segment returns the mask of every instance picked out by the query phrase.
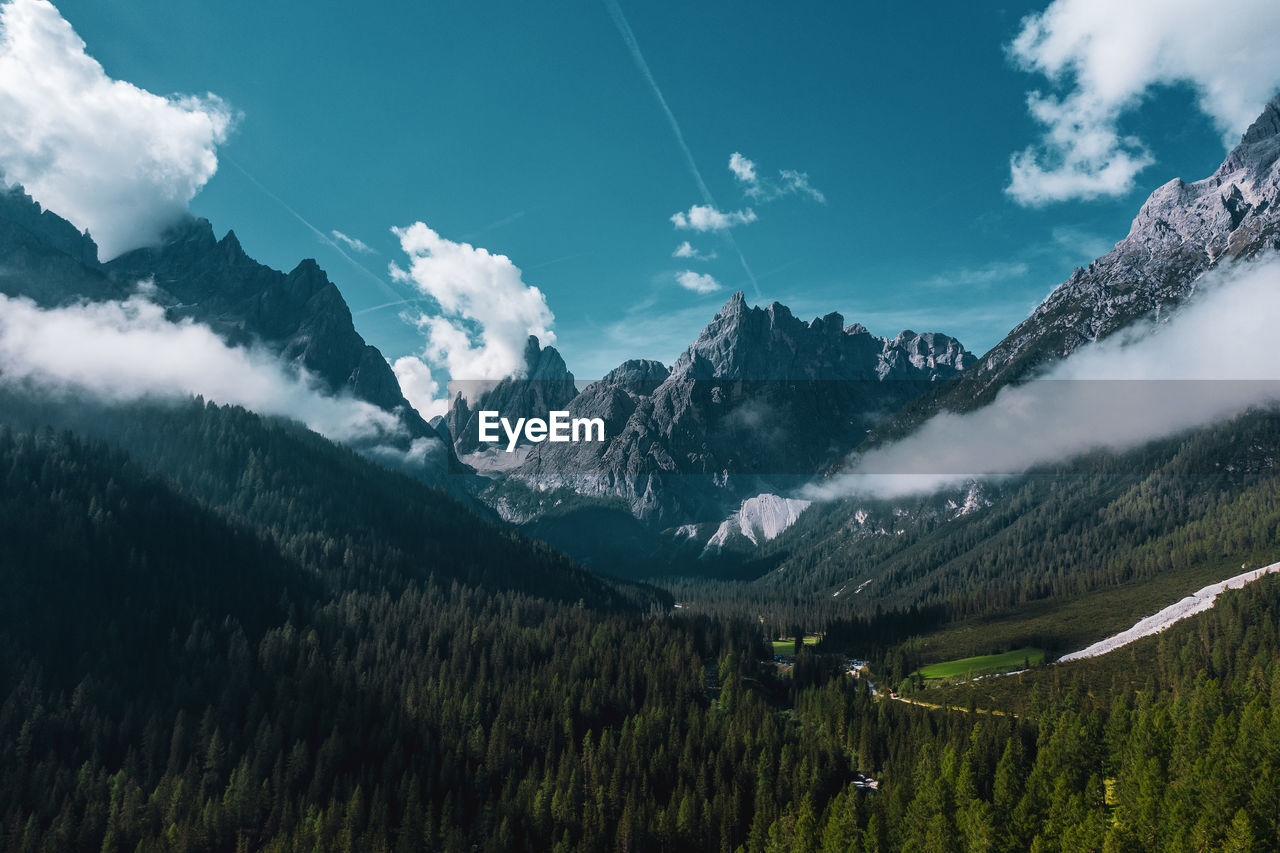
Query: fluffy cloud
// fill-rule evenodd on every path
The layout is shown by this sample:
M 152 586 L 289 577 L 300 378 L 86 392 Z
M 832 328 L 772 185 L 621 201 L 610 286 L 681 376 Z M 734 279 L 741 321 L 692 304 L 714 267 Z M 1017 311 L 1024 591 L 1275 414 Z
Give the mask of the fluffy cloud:
M 736 226 L 756 222 L 757 216 L 750 207 L 740 211 L 723 212 L 710 205 L 699 205 L 695 204 L 686 212 L 678 212 L 669 218 L 677 229 L 702 232 L 715 231 L 724 231 Z
M 187 210 L 188 202 L 217 170 L 216 147 L 226 139 L 232 123 L 232 111 L 214 95 L 161 97 L 107 76 L 100 64 L 86 54 L 84 43 L 48 0 L 11 0 L 0 7 L 0 140 L 0 167 L 8 180 L 21 183 L 35 199 L 93 235 L 104 259 L 158 240 L 164 229 Z
M 435 301 L 439 313 L 420 313 L 415 320 L 427 337 L 423 355 L 430 364 L 443 364 L 452 380 L 496 380 L 524 373 L 524 352 L 528 337 L 535 334 L 544 346 L 554 343 L 553 315 L 541 290 L 524 282 L 521 271 L 509 258 L 469 244 L 447 240 L 420 221 L 405 228 L 392 228 L 410 262 L 407 270 L 393 263 L 390 268 L 393 279 L 410 284 Z
M 1280 259 L 1272 259 L 1209 275 L 1200 283 L 1197 296 L 1163 325 L 1142 324 L 1076 352 L 1036 381 L 1003 388 L 991 404 L 972 413 L 940 413 L 904 440 L 872 450 L 858 458 L 850 471 L 812 489 L 812 496 L 824 499 L 864 493 L 889 497 L 955 486 L 973 478 L 1009 475 L 1095 451 L 1122 451 L 1228 418 L 1252 406 L 1280 402 L 1280 372 L 1272 353 L 1274 317 L 1280 314 Z
M 738 152 L 733 152 L 730 157 L 729 168 L 739 181 L 751 186 L 758 184 L 758 176 L 755 163 Z
M 340 231 L 335 229 L 330 232 L 333 238 L 353 251 L 363 254 L 371 254 L 376 251 L 359 239 L 351 237 Z
M 714 250 L 708 253 L 701 252 L 692 246 L 689 241 L 683 241 L 676 249 L 673 253 L 672 257 L 684 259 L 690 259 L 702 261 L 708 261 L 716 258 L 717 254 Z
M 392 364 L 392 368 L 401 388 L 403 395 L 425 420 L 448 412 L 449 399 L 439 395 L 440 385 L 432 375 L 429 366 L 417 357 L 407 356 L 398 359 Z
M 690 270 L 680 272 L 676 276 L 677 283 L 682 287 L 697 294 L 706 294 L 714 292 L 720 289 L 720 285 L 712 275 L 698 273 Z
M 743 185 L 743 191 L 748 197 L 762 201 L 769 201 L 786 195 L 797 194 L 805 195 L 820 203 L 825 203 L 825 195 L 811 185 L 808 174 L 797 170 L 785 169 L 779 170 L 777 181 L 760 178 L 756 163 L 737 151 L 730 155 L 729 168 L 737 181 Z
M 1027 103 L 1034 118 L 1045 127 L 1043 140 L 1012 157 L 1009 194 L 1020 203 L 1034 205 L 1069 199 L 1117 195 L 1131 190 L 1135 175 L 1154 160 L 1142 141 L 1119 131 L 1119 122 L 1154 86 L 1188 84 L 1195 90 L 1201 110 L 1210 117 L 1229 145 L 1237 139 L 1280 85 L 1280 53 L 1274 49 L 1274 34 L 1280 30 L 1280 5 L 1271 0 L 1129 0 L 1054 0 L 1043 13 L 1026 18 L 1009 51 L 1022 69 L 1047 76 L 1056 92 L 1030 92 Z
M 403 427 L 395 416 L 361 400 L 325 395 L 306 374 L 289 371 L 275 356 L 263 350 L 230 347 L 209 328 L 189 321 L 170 323 L 162 308 L 140 294 L 120 302 L 88 303 L 44 310 L 28 299 L 0 297 L 0 382 L 17 386 L 34 386 L 50 393 L 88 394 L 107 401 L 124 402 L 153 397 L 178 397 L 199 394 L 221 403 L 240 405 L 263 414 L 289 417 L 336 441 L 373 442 L 403 435 Z

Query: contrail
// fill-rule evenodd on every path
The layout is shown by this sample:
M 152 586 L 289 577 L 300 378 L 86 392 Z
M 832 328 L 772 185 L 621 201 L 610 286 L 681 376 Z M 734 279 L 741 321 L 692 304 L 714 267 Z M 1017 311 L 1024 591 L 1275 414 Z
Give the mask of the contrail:
M 357 261 L 330 237 L 315 226 L 233 160 L 223 155 L 221 159 L 228 163 L 239 171 L 258 189 L 276 202 L 314 234 L 324 243 L 333 249 L 349 263 L 361 271 L 379 286 L 388 295 L 397 299 L 404 299 L 403 294 L 399 293 L 382 279 Z
M 353 316 L 357 316 L 384 309 L 401 305 L 412 304 L 425 301 L 429 301 L 431 297 L 425 296 L 405 299 L 398 299 L 394 301 L 372 306 L 352 312 Z
M 702 176 L 677 120 L 669 106 L 641 50 L 637 40 L 617 0 L 602 0 L 639 70 L 649 85 L 662 110 L 682 152 L 688 169 L 695 182 L 705 204 L 718 209 L 713 197 Z M 728 242 L 737 255 L 746 274 L 753 287 L 757 301 L 762 296 L 755 277 L 730 230 L 725 230 L 724 234 Z

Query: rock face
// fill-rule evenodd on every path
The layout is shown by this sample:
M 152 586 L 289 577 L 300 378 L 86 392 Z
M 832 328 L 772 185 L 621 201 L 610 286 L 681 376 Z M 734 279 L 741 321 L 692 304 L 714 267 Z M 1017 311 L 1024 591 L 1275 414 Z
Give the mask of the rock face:
M 153 296 L 174 320 L 188 318 L 209 326 L 231 345 L 259 344 L 314 375 L 330 393 L 344 392 L 398 414 L 412 438 L 436 435 L 404 399 L 390 366 L 376 348 L 367 344 L 353 326 L 350 311 L 337 288 L 313 260 L 303 260 L 291 273 L 278 272 L 247 257 L 233 232 L 217 241 L 207 220 L 190 218 L 171 229 L 160 246 L 132 251 L 101 265 L 93 241 L 55 214 L 45 211 L 18 188 L 0 194 L 0 293 L 31 298 L 44 307 L 80 300 L 121 299 L 134 292 L 139 281 L 154 282 Z
M 937 382 L 950 378 L 975 360 L 956 340 L 945 335 L 905 332 L 892 339 L 876 338 L 860 325 L 845 326 L 839 313 L 804 322 L 777 302 L 765 308 L 748 307 L 742 293 L 735 294 L 669 371 L 655 362 L 629 361 L 589 386 L 568 405 L 572 417 L 602 417 L 607 441 L 600 443 L 539 444 L 514 473 L 539 490 L 566 486 L 583 495 L 622 498 L 636 516 L 660 525 L 718 521 L 752 495 L 781 490 L 804 481 L 858 444 L 871 426 Z
M 1189 184 L 1177 178 L 1157 189 L 1140 209 L 1126 237 L 1112 251 L 1075 272 L 1002 341 L 981 358 L 971 377 L 976 386 L 958 393 L 984 401 L 1003 383 L 1019 380 L 1047 362 L 1062 358 L 1081 346 L 1107 336 L 1137 320 L 1175 307 L 1192 294 L 1202 273 L 1228 259 L 1247 258 L 1280 245 L 1280 95 L 1270 103 L 1219 168 L 1210 177 Z M 962 397 L 955 395 L 941 407 L 964 408 Z

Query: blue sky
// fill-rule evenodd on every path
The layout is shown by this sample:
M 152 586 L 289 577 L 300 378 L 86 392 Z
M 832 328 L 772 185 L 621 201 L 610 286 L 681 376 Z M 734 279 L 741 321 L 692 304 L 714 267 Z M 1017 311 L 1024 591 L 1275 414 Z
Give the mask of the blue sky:
M 236 112 L 236 125 L 218 149 L 218 170 L 190 204 L 221 233 L 233 228 L 251 256 L 280 269 L 314 256 L 340 287 L 363 335 L 392 359 L 423 351 L 424 330 L 402 306 L 376 307 L 421 293 L 387 267 L 411 268 L 394 228 L 422 222 L 440 237 L 505 255 L 547 299 L 558 347 L 579 378 L 595 378 L 628 356 L 672 360 L 737 288 L 753 303 L 781 301 L 805 318 L 835 310 L 885 336 L 905 329 L 946 331 L 980 353 L 996 342 L 1059 282 L 1123 236 L 1142 199 L 1170 177 L 1203 178 L 1223 159 L 1226 118 L 1197 102 L 1205 93 L 1177 80 L 1138 81 L 1113 122 L 1129 150 L 1141 149 L 1149 165 L 1093 197 L 1024 204 L 1009 195 L 1011 157 L 1041 139 L 1044 128 L 1028 113 L 1028 91 L 1069 91 L 1011 59 L 1008 47 L 1046 2 L 1009 5 L 725 2 L 622 4 L 620 9 L 679 128 L 698 172 L 720 211 L 753 211 L 755 220 L 720 233 L 676 229 L 671 216 L 706 201 L 663 109 L 604 1 L 551 4 L 484 2 L 351 4 L 92 0 L 61 0 L 56 5 L 110 76 L 158 94 L 213 92 Z M 802 192 L 748 195 L 728 165 L 734 151 L 752 160 L 761 179 L 782 186 L 781 169 L 803 173 L 825 201 Z M 328 236 L 334 229 L 368 245 L 370 252 L 338 251 L 301 220 Z M 677 283 L 682 271 L 712 277 L 720 289 L 696 294 Z M 683 240 L 713 260 L 671 257 Z M 1212 77 L 1193 68 L 1192 82 Z M 427 299 L 407 307 L 433 310 Z

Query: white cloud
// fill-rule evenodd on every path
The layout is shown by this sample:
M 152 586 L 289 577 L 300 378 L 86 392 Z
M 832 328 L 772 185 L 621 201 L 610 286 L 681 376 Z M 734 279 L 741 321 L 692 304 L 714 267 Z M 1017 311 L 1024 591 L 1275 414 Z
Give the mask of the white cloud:
M 743 191 L 748 197 L 761 201 L 770 201 L 786 195 L 797 194 L 806 195 L 820 203 L 826 203 L 825 195 L 811 185 L 808 174 L 800 171 L 789 169 L 779 170 L 777 181 L 760 178 L 755 162 L 735 151 L 730 157 L 729 168 L 739 183 L 743 184 Z
M 330 232 L 335 239 L 353 251 L 363 254 L 370 254 L 377 252 L 369 246 L 360 239 L 351 237 L 340 231 L 334 229 Z
M 1076 352 L 1035 381 L 1002 389 L 992 403 L 972 413 L 939 413 L 904 440 L 872 450 L 858 458 L 851 470 L 811 489 L 813 496 L 830 498 L 856 494 L 897 495 L 930 492 L 975 478 L 1009 475 L 1097 450 L 1122 451 L 1231 417 L 1249 407 L 1280 402 L 1280 368 L 1273 357 L 1274 318 L 1280 315 L 1280 259 L 1273 258 L 1211 274 L 1200 282 L 1197 296 L 1163 325 L 1142 324 Z
M 165 228 L 186 212 L 189 201 L 217 170 L 216 147 L 226 139 L 234 118 L 228 106 L 214 95 L 159 97 L 126 82 L 109 79 L 101 65 L 85 53 L 85 44 L 48 0 L 11 0 L 0 7 L 0 165 L 8 180 L 22 183 L 35 200 L 92 234 L 104 259 L 139 246 L 157 242 Z
M 733 152 L 730 157 L 729 166 L 737 180 L 751 187 L 758 183 L 758 176 L 755 163 L 738 152 Z
M 708 261 L 716 258 L 717 254 L 714 250 L 708 253 L 704 253 L 698 250 L 688 241 L 684 241 L 676 248 L 671 257 L 686 259 L 690 259 L 702 261 Z
M 677 229 L 702 232 L 727 230 L 738 225 L 749 224 L 756 221 L 757 215 L 750 207 L 740 211 L 723 212 L 709 205 L 699 205 L 695 204 L 687 212 L 678 212 L 669 218 Z
M 1200 109 L 1213 121 L 1228 145 L 1234 143 L 1280 86 L 1280 53 L 1274 49 L 1275 33 L 1280 31 L 1280 5 L 1271 0 L 1127 0 L 1055 0 L 1042 13 L 1028 17 L 1010 47 L 1010 55 L 1024 70 L 1046 75 L 1057 93 L 1031 92 L 1027 98 L 1031 113 L 1045 128 L 1043 140 L 1011 158 L 1011 182 L 1006 191 L 1020 203 L 1033 205 L 1069 199 L 1119 195 L 1131 189 L 1135 175 L 1154 160 L 1141 140 L 1120 133 L 1119 123 L 1155 86 L 1187 84 L 1196 92 Z
M 826 203 L 825 195 L 819 190 L 811 186 L 808 174 L 788 169 L 784 169 L 779 171 L 780 181 L 776 187 L 774 197 L 796 193 L 806 195 L 820 203 Z
M 712 275 L 698 273 L 690 270 L 680 272 L 676 276 L 677 283 L 682 287 L 697 294 L 708 294 L 719 290 L 721 286 Z
M 325 395 L 306 373 L 294 373 L 268 352 L 256 348 L 231 348 L 208 327 L 188 321 L 170 323 L 162 308 L 140 294 L 119 302 L 85 303 L 43 311 L 28 299 L 0 296 L 0 383 L 36 387 L 52 393 L 88 394 L 107 401 L 126 402 L 151 397 L 178 397 L 200 394 L 219 403 L 240 405 L 263 414 L 289 417 L 336 441 L 367 442 L 404 436 L 404 429 L 396 416 L 366 402 L 349 397 Z
M 541 290 L 524 282 L 521 271 L 508 257 L 468 244 L 447 240 L 420 221 L 408 227 L 392 229 L 411 262 L 407 270 L 394 263 L 390 267 L 392 278 L 412 285 L 437 303 L 438 313 L 418 315 L 415 320 L 426 335 L 425 360 L 444 366 L 452 380 L 493 380 L 522 375 L 525 368 L 524 353 L 529 335 L 537 336 L 543 346 L 554 344 L 553 315 Z
M 398 381 L 404 396 L 425 420 L 447 414 L 449 403 L 448 397 L 439 396 L 440 386 L 431 373 L 430 367 L 417 357 L 407 356 L 397 359 L 392 365 L 393 371 Z

